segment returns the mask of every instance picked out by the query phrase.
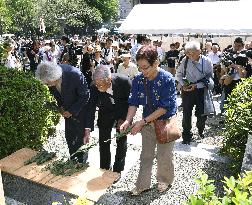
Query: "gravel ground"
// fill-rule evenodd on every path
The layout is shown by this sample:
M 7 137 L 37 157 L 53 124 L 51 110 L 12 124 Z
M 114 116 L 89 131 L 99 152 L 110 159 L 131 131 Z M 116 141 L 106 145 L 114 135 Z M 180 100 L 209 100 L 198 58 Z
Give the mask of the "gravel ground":
M 108 189 L 107 194 L 98 201 L 98 202 L 109 205 L 109 204 L 113 204 L 134 205 L 132 204 L 144 205 L 148 204 L 153 205 L 166 205 L 179 205 L 183 203 L 187 198 L 190 194 L 194 194 L 197 190 L 197 186 L 194 181 L 194 177 L 197 176 L 198 172 L 202 170 L 208 174 L 210 179 L 216 179 L 216 193 L 222 194 L 222 190 L 221 181 L 223 177 L 231 174 L 224 163 L 210 161 L 197 158 L 183 156 L 175 154 L 174 158 L 175 164 L 175 180 L 172 186 L 169 190 L 164 193 L 160 194 L 156 189 L 156 184 L 157 182 L 155 178 L 156 166 L 156 162 L 154 162 L 152 178 L 152 188 L 148 191 L 143 193 L 139 196 L 131 196 L 129 191 L 134 188 L 134 184 L 136 180 L 139 167 L 139 161 L 128 173 L 125 177 Z M 116 200 L 120 203 L 115 203 Z
M 216 180 L 216 185 L 217 187 L 216 192 L 220 194 L 222 193 L 221 182 L 224 176 L 229 176 L 232 174 L 227 168 L 227 164 L 221 162 L 208 160 L 189 156 L 185 156 L 175 153 L 174 159 L 175 165 L 175 174 L 176 172 L 175 180 L 172 187 L 164 194 L 160 194 L 155 190 L 156 184 L 155 176 L 156 168 L 156 163 L 154 161 L 152 181 L 152 189 L 144 193 L 140 196 L 134 197 L 130 196 L 129 192 L 134 186 L 137 176 L 139 168 L 139 160 L 136 163 L 122 179 L 108 189 L 106 194 L 100 198 L 99 202 L 106 205 L 117 204 L 125 205 L 129 204 L 133 205 L 152 204 L 150 205 L 159 204 L 168 204 L 175 205 L 182 204 L 184 200 L 186 200 L 189 195 L 195 193 L 197 187 L 194 182 L 194 178 L 201 169 L 209 175 L 210 179 Z M 212 145 L 220 146 L 223 138 L 221 135 L 222 127 L 219 122 L 222 118 L 218 115 L 208 119 L 206 123 L 205 138 L 201 139 L 197 134 L 196 119 L 193 114 L 192 121 L 193 125 L 192 132 L 194 133 L 193 140 L 197 143 L 202 143 Z M 58 156 L 67 156 L 68 151 L 64 137 L 64 131 L 60 128 L 54 136 L 50 137 L 44 147 L 48 150 L 56 152 Z M 140 154 L 141 146 L 137 145 L 129 145 L 128 150 L 132 149 Z M 134 120 L 141 119 L 141 109 L 140 107 Z M 179 109 L 178 116 L 179 122 L 182 123 L 182 111 Z M 215 99 L 215 104 L 217 115 L 219 112 L 218 103 Z M 17 204 L 9 202 L 10 199 L 7 198 L 7 202 L 11 205 Z M 182 103 L 180 97 L 178 97 L 178 104 Z

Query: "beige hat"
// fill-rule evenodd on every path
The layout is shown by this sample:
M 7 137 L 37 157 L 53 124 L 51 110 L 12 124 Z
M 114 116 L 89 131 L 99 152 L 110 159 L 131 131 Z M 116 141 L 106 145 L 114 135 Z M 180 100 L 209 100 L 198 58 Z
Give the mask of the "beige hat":
M 114 47 L 119 47 L 118 42 L 113 42 L 111 46 Z
M 44 51 L 48 51 L 52 49 L 51 48 L 50 46 L 44 46 Z
M 130 58 L 131 56 L 131 54 L 129 53 L 124 53 L 120 55 L 122 56 L 120 57 L 128 58 L 126 57 Z
M 93 46 L 92 45 L 88 45 L 87 49 L 88 47 L 88 50 L 93 50 Z
M 101 52 L 102 50 L 100 46 L 98 45 L 94 48 L 94 52 Z
M 46 44 L 50 44 L 51 41 L 49 40 L 45 40 L 44 43 Z

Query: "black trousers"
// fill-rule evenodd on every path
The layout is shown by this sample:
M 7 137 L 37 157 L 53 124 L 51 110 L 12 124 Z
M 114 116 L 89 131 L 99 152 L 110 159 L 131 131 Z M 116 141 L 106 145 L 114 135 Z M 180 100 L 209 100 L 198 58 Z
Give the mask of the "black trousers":
M 111 132 L 113 127 L 116 122 L 116 121 L 111 114 L 112 113 L 108 113 L 102 114 L 104 113 L 99 113 L 98 116 L 99 140 L 100 160 L 100 168 L 108 170 L 111 169 L 111 154 L 110 150 L 111 138 Z M 127 136 L 124 136 L 116 140 L 116 144 L 117 144 L 116 150 L 115 161 L 113 167 L 113 171 L 116 172 L 120 172 L 124 170 L 126 153 L 127 151 Z
M 182 97 L 183 113 L 182 126 L 183 128 L 182 137 L 184 141 L 189 141 L 190 143 L 193 134 L 191 133 L 192 123 L 191 121 L 192 117 L 192 111 L 194 106 L 196 106 L 195 115 L 197 119 L 196 125 L 200 134 L 203 133 L 205 126 L 205 122 L 207 118 L 207 116 L 203 116 L 204 110 L 204 88 L 200 88 L 190 92 L 185 92 L 183 91 Z
M 216 94 L 221 94 L 222 91 L 221 86 L 219 83 L 219 81 L 217 73 L 219 71 L 215 70 L 214 73 L 214 79 L 213 77 L 214 85 L 214 90 Z
M 73 118 L 65 118 L 65 136 L 68 146 L 69 150 L 69 154 L 71 155 L 74 153 L 83 145 L 83 141 L 84 129 L 81 125 L 80 121 L 72 119 Z M 70 159 L 77 159 L 77 161 L 81 163 L 85 163 L 87 159 L 88 155 L 88 153 L 78 153 L 70 157 Z

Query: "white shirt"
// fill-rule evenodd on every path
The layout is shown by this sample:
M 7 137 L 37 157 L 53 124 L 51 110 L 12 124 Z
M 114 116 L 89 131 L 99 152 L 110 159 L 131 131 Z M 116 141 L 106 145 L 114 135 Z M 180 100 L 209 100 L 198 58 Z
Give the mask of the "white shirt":
M 124 67 L 124 63 L 120 63 L 118 66 L 117 73 L 119 73 L 128 77 L 131 79 L 133 79 L 134 78 L 137 73 L 138 75 L 138 69 L 136 65 L 137 64 L 135 64 L 131 62 L 129 62 L 129 64 L 127 68 Z
M 220 60 L 220 57 L 219 57 L 221 54 L 222 53 L 218 51 L 217 53 L 212 53 L 214 52 L 209 53 L 207 57 L 210 58 L 210 59 L 213 65 L 214 64 L 218 64 Z
M 163 47 L 157 47 L 158 56 L 161 63 L 164 59 L 164 52 L 162 48 Z
M 7 57 L 5 64 L 6 67 L 9 68 L 16 68 L 16 60 L 15 56 L 14 56 L 11 54 L 10 53 Z
M 143 45 L 139 44 L 135 44 L 134 47 L 132 47 L 130 51 L 131 55 L 131 60 L 134 62 L 136 62 L 136 55 L 138 51 Z
M 114 51 L 112 47 L 108 48 L 103 48 L 102 51 L 102 55 L 107 62 L 110 62 L 114 57 Z M 110 63 L 110 65 L 113 65 L 113 63 Z

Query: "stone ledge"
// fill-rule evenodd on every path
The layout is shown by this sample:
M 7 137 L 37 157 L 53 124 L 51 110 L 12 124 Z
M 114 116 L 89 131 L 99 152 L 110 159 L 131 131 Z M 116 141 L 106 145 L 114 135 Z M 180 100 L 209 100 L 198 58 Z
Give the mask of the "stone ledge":
M 247 171 L 251 171 L 252 169 L 252 135 L 249 135 L 248 138 L 246 147 L 244 156 L 241 170 L 242 172 Z

